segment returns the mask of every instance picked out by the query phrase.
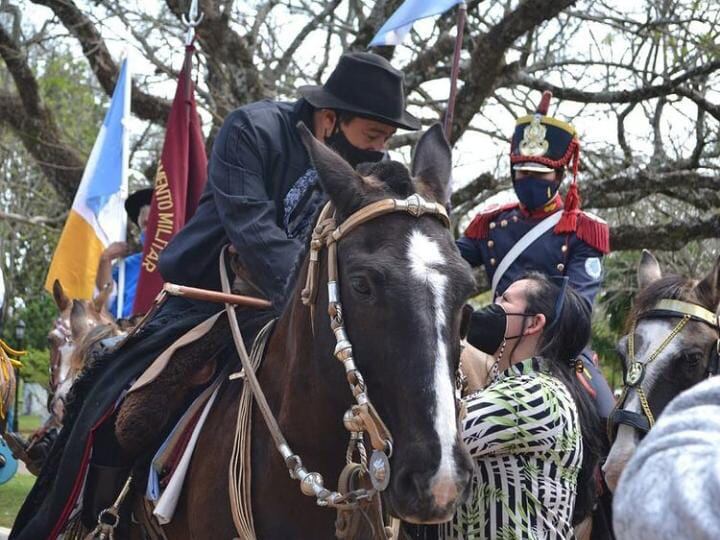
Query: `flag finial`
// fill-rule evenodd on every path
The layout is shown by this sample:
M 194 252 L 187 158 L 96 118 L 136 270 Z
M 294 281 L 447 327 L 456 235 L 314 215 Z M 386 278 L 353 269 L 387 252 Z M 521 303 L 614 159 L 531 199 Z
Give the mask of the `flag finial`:
M 547 115 L 549 109 L 550 101 L 552 97 L 552 92 L 546 89 L 543 93 L 539 104 L 537 108 L 536 112 L 544 116 Z
M 200 24 L 204 17 L 203 13 L 198 14 L 198 0 L 192 0 L 188 15 L 183 14 L 181 18 L 183 23 L 187 29 L 185 40 L 185 45 L 188 46 L 192 45 L 195 35 L 195 28 Z

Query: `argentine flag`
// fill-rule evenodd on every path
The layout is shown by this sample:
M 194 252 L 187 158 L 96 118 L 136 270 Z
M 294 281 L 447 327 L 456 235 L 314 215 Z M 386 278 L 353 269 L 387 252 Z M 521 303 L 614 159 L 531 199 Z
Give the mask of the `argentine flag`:
M 130 114 L 131 78 L 127 57 L 123 62 L 110 105 L 93 147 L 51 263 L 45 285 L 46 290 L 51 291 L 54 280 L 59 279 L 66 293 L 70 298 L 91 299 L 94 291 L 97 268 L 101 254 L 108 245 L 126 238 L 126 214 L 123 203 L 127 197 L 128 185 L 129 138 L 128 125 Z
M 420 19 L 441 14 L 458 4 L 462 4 L 464 0 L 406 0 L 391 16 L 380 29 L 371 42 L 369 47 L 382 46 L 392 46 L 399 45 L 410 31 L 414 22 Z

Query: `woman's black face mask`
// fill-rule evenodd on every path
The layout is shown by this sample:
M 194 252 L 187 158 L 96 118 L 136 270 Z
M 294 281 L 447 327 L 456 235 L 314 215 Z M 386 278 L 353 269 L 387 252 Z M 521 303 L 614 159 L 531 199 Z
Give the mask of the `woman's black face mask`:
M 352 144 L 347 138 L 345 134 L 340 127 L 340 122 L 336 119 L 336 125 L 332 134 L 325 138 L 325 143 L 336 151 L 355 169 L 359 164 L 369 162 L 380 162 L 384 157 L 385 153 L 378 151 L 361 149 Z
M 496 353 L 501 346 L 504 340 L 521 337 L 522 333 L 515 336 L 506 336 L 507 322 L 507 316 L 513 316 L 530 317 L 532 314 L 522 313 L 507 313 L 501 305 L 497 304 L 491 304 L 483 308 L 474 312 L 471 317 L 470 327 L 467 338 L 468 343 L 485 353 L 492 356 Z

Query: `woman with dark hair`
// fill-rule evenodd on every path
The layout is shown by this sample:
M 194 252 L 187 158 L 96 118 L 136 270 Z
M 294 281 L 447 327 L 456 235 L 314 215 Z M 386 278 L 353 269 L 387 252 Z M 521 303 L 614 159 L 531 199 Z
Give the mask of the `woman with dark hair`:
M 468 343 L 493 357 L 484 388 L 470 388 L 464 399 L 467 412 L 464 422 L 463 438 L 476 465 L 470 496 L 451 521 L 441 527 L 441 537 L 456 539 L 563 539 L 576 537 L 574 527 L 591 513 L 594 496 L 593 474 L 598 456 L 598 444 L 594 436 L 598 431 L 598 419 L 591 401 L 575 376 L 576 359 L 589 340 L 591 328 L 587 303 L 567 283 L 567 278 L 551 279 L 539 273 L 532 273 L 510 285 L 494 304 L 474 313 Z M 471 355 L 463 354 L 464 369 L 475 369 Z

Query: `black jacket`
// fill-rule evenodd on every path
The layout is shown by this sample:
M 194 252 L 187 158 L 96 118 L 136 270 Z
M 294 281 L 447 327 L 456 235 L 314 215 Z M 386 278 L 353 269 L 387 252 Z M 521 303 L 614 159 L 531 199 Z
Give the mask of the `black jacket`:
M 252 281 L 278 308 L 284 304 L 283 294 L 290 271 L 301 248 L 298 225 L 307 226 L 307 214 L 314 211 L 319 204 L 319 187 L 307 152 L 297 133 L 296 125 L 301 119 L 312 129 L 312 107 L 302 99 L 293 104 L 268 101 L 256 102 L 235 110 L 225 121 L 215 141 L 209 163 L 208 181 L 195 215 L 164 249 L 160 258 L 160 271 L 166 281 L 184 285 L 219 290 L 218 257 L 222 247 L 230 242 L 235 247 Z M 298 180 L 314 175 L 307 193 L 292 194 L 288 202 L 288 193 Z

